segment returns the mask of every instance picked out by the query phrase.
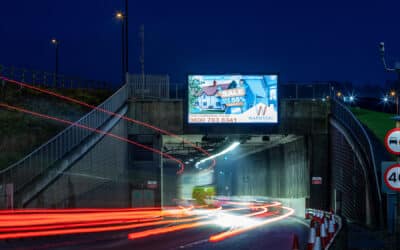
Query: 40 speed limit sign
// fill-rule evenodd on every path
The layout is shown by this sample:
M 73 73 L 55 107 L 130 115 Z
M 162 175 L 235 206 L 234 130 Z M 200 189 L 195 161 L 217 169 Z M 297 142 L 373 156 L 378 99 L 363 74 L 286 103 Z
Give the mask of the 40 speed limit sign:
M 386 169 L 383 176 L 385 184 L 386 184 L 387 188 L 394 191 L 400 191 L 400 164 L 393 164 Z

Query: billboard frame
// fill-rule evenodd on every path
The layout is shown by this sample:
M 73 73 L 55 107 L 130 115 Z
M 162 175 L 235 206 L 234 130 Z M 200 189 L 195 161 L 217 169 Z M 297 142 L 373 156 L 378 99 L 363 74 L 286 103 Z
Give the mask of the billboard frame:
M 281 76 L 279 72 L 253 73 L 246 72 L 244 73 L 220 73 L 210 72 L 204 73 L 200 72 L 192 73 L 191 72 L 186 74 L 186 86 L 184 87 L 183 110 L 183 130 L 187 133 L 195 133 L 212 134 L 216 133 L 221 134 L 241 134 L 243 133 L 250 134 L 248 133 L 255 134 L 278 133 L 278 129 L 281 122 L 281 95 L 280 82 L 281 84 L 280 76 Z M 250 122 L 236 123 L 189 123 L 189 75 L 212 75 L 229 76 L 233 75 L 252 76 L 260 76 L 277 75 L 277 114 L 278 112 L 277 122 L 273 123 L 254 123 Z

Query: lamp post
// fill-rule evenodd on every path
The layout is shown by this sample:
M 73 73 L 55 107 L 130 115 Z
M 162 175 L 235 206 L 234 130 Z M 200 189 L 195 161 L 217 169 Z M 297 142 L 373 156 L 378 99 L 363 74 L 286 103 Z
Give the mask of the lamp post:
M 51 41 L 51 42 L 54 46 L 55 48 L 55 85 L 57 84 L 59 71 L 59 41 L 57 39 L 53 38 Z
M 117 12 L 115 16 L 117 20 L 121 21 L 122 25 L 120 26 L 122 27 L 121 32 L 121 52 L 122 70 L 122 81 L 124 84 L 125 80 L 125 75 L 127 71 L 126 60 L 127 55 L 125 54 L 127 45 L 125 43 L 125 39 L 126 35 L 125 33 L 125 29 L 126 23 L 125 25 L 126 19 L 125 14 L 121 12 Z

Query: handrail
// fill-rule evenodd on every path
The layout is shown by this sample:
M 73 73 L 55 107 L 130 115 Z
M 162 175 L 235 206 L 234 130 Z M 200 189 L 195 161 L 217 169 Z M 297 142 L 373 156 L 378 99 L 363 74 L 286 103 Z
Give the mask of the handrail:
M 17 162 L 0 171 L 0 179 L 3 184 L 10 183 L 14 183 L 14 192 L 17 192 L 36 177 L 43 173 L 58 160 L 59 160 L 80 143 L 93 133 L 73 125 L 70 125 L 54 137 Z M 115 112 L 121 108 L 128 98 L 128 89 L 127 85 L 124 85 L 97 107 L 113 112 Z M 96 109 L 95 108 L 74 123 L 82 124 L 94 128 L 98 128 L 112 116 Z
M 362 149 L 367 157 L 367 159 L 372 165 L 375 178 L 377 192 L 380 203 L 382 199 L 380 189 L 378 177 L 377 172 L 377 164 L 375 158 L 374 152 L 371 141 L 364 127 L 360 122 L 355 116 L 345 105 L 335 98 L 332 98 L 332 106 L 331 104 L 332 112 L 332 116 L 336 119 L 340 121 L 345 127 L 349 129 L 354 138 L 362 148 Z

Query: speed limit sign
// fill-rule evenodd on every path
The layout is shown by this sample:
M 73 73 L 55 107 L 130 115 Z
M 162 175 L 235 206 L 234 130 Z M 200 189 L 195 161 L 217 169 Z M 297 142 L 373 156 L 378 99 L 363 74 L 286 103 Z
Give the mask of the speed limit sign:
M 389 166 L 384 173 L 383 177 L 386 185 L 390 190 L 396 191 L 400 191 L 400 164 L 395 164 L 390 166 Z

